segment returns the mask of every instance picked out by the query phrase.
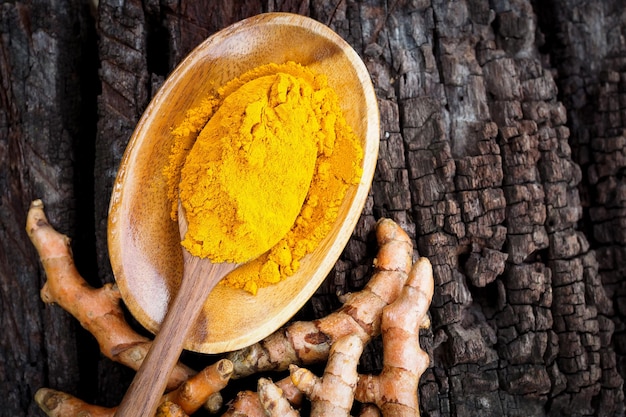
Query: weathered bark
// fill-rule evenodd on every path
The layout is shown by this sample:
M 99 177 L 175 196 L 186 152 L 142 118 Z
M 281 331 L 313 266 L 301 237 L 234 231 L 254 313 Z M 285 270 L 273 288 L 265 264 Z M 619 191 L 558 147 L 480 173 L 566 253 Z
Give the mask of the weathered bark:
M 51 211 L 51 220 L 63 231 L 70 232 L 80 246 L 76 252 L 86 270 L 94 271 L 88 248 L 93 248 L 92 186 L 93 170 L 89 168 L 88 150 L 94 143 L 94 119 L 85 103 L 96 96 L 88 90 L 98 83 L 93 64 L 84 42 L 95 31 L 88 10 L 78 1 L 39 1 L 29 5 L 3 2 L 0 6 L 0 190 L 0 304 L 0 373 L 3 381 L 0 385 L 0 395 L 4 400 L 1 415 L 41 415 L 32 399 L 36 389 L 44 385 L 86 393 L 85 387 L 96 382 L 91 378 L 81 382 L 83 372 L 90 369 L 91 358 L 80 352 L 93 349 L 89 340 L 81 337 L 76 325 L 66 313 L 55 308 L 44 308 L 39 297 L 39 291 L 43 281 L 36 254 L 27 242 L 24 221 L 30 201 L 37 197 L 45 199 Z M 77 199 L 76 194 L 84 192 L 87 199 Z
M 0 368 L 6 376 L 0 394 L 9 400 L 1 415 L 38 415 L 32 401 L 34 390 L 42 386 L 67 391 L 88 401 L 110 406 L 117 404 L 133 374 L 97 356 L 97 346 L 59 309 L 43 306 L 38 296 L 42 275 L 23 228 L 26 210 L 32 198 L 43 198 L 53 226 L 74 238 L 76 259 L 83 274 L 95 285 L 113 281 L 106 250 L 106 219 L 111 189 L 122 154 L 142 111 L 170 71 L 195 46 L 212 33 L 240 19 L 266 11 L 288 11 L 306 14 L 330 26 L 349 42 L 366 62 L 377 92 L 381 114 L 381 144 L 379 161 L 370 199 L 339 263 L 298 317 L 311 318 L 327 314 L 339 305 L 335 294 L 361 288 L 369 275 L 374 249 L 371 233 L 375 220 L 384 215 L 401 223 L 415 241 L 418 252 L 433 262 L 436 287 L 431 309 L 432 327 L 421 340 L 432 360 L 420 384 L 421 413 L 432 416 L 623 416 L 626 367 L 626 215 L 626 150 L 626 15 L 621 1 L 581 2 L 569 0 L 353 1 L 124 1 L 101 0 L 93 18 L 82 2 L 63 1 L 0 5 L 0 183 L 4 192 L 0 204 L 0 322 L 6 330 L 0 341 Z M 367 371 L 379 370 L 381 347 L 377 340 L 368 346 L 361 366 Z M 199 355 L 188 355 L 190 363 L 207 361 Z
M 626 180 L 624 173 L 626 162 L 626 43 L 624 39 L 625 17 L 623 5 L 604 2 L 584 4 L 564 0 L 560 5 L 553 2 L 542 3 L 538 9 L 539 23 L 545 34 L 546 50 L 558 73 L 557 81 L 559 97 L 567 109 L 568 122 L 573 160 L 581 167 L 582 177 L 579 187 L 582 211 L 581 228 L 590 244 L 591 253 L 596 253 L 593 265 L 595 287 L 602 286 L 609 301 L 600 303 L 604 308 L 598 308 L 600 366 L 606 370 L 599 379 L 600 389 L 599 398 L 608 397 L 605 402 L 620 400 L 616 393 L 621 389 L 622 380 L 626 375 L 626 262 L 626 210 Z

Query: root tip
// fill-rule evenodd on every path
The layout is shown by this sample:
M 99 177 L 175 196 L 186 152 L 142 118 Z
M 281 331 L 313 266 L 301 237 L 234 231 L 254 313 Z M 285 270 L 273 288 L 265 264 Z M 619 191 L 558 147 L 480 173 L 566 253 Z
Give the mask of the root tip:
M 35 394 L 34 398 L 39 407 L 47 414 L 48 414 L 59 406 L 59 405 L 64 399 L 60 392 L 47 388 L 40 388 Z
M 43 209 L 44 207 L 43 201 L 40 199 L 36 199 L 32 201 L 30 205 L 30 208 L 39 208 Z

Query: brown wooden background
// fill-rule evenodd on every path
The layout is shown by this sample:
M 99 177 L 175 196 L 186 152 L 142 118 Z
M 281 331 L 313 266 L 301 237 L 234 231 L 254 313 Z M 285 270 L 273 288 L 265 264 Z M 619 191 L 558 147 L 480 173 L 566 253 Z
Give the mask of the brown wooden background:
M 36 0 L 0 3 L 0 373 L 0 416 L 43 416 L 32 400 L 35 391 L 42 386 L 63 390 L 91 402 L 111 406 L 118 403 L 133 373 L 100 357 L 94 340 L 57 306 L 43 306 L 38 293 L 44 279 L 35 253 L 24 231 L 25 215 L 31 199 L 42 198 L 53 226 L 72 237 L 77 266 L 94 287 L 113 280 L 106 252 L 106 221 L 109 197 L 118 164 L 137 119 L 171 69 L 195 46 L 212 33 L 242 18 L 266 11 L 288 11 L 308 15 L 330 26 L 349 42 L 366 62 L 378 95 L 382 121 L 380 157 L 370 199 L 347 249 L 328 280 L 298 316 L 310 318 L 326 314 L 338 305 L 335 293 L 361 288 L 367 278 L 375 251 L 371 233 L 374 220 L 385 215 L 401 223 L 415 240 L 417 252 L 432 259 L 437 290 L 431 307 L 432 327 L 421 339 L 431 357 L 431 366 L 420 382 L 421 406 L 423 416 L 624 416 L 624 377 L 626 373 L 626 9 L 623 0 L 586 1 L 572 0 L 323 0 L 205 1 L 189 0 L 101 0 L 98 5 L 77 0 Z M 362 369 L 375 372 L 380 365 L 380 349 L 376 342 L 368 348 Z

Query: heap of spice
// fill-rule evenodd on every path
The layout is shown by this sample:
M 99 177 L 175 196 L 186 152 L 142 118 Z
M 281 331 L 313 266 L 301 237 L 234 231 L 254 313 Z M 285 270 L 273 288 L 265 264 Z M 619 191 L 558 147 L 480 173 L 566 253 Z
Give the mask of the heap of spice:
M 179 198 L 189 225 L 182 244 L 191 254 L 218 262 L 245 263 L 226 277 L 221 283 L 256 294 L 259 288 L 279 282 L 297 271 L 302 258 L 313 251 L 331 229 L 348 188 L 360 180 L 363 151 L 358 139 L 345 121 L 336 92 L 328 86 L 326 78 L 299 64 L 289 62 L 260 66 L 229 82 L 195 108 L 189 111 L 182 123 L 173 129 L 174 140 L 168 164 L 164 170 L 172 207 L 171 218 L 177 219 Z

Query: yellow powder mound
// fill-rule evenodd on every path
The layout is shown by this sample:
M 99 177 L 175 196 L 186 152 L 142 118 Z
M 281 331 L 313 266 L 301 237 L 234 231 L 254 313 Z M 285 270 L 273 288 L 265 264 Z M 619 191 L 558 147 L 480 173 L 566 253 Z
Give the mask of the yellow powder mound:
M 317 156 L 317 134 L 320 130 L 312 105 L 313 88 L 290 75 L 279 73 L 249 81 L 226 97 L 199 135 L 182 168 L 179 192 L 189 227 L 182 244 L 192 255 L 209 258 L 213 262 L 243 263 L 257 257 L 271 248 L 290 230 L 300 211 L 310 185 Z
M 240 262 L 253 259 L 229 275 L 221 282 L 254 293 L 260 288 L 275 283 L 295 273 L 302 258 L 313 251 L 331 229 L 348 188 L 359 181 L 361 174 L 362 149 L 359 141 L 345 121 L 335 91 L 328 86 L 325 78 L 296 63 L 290 62 L 282 65 L 272 64 L 259 67 L 226 84 L 215 97 L 209 97 L 198 107 L 188 112 L 184 121 L 172 131 L 174 138 L 169 164 L 164 171 L 168 184 L 168 197 L 172 204 L 172 218 L 176 220 L 178 199 L 182 202 L 190 228 L 182 244 L 194 255 L 206 257 L 215 262 Z

